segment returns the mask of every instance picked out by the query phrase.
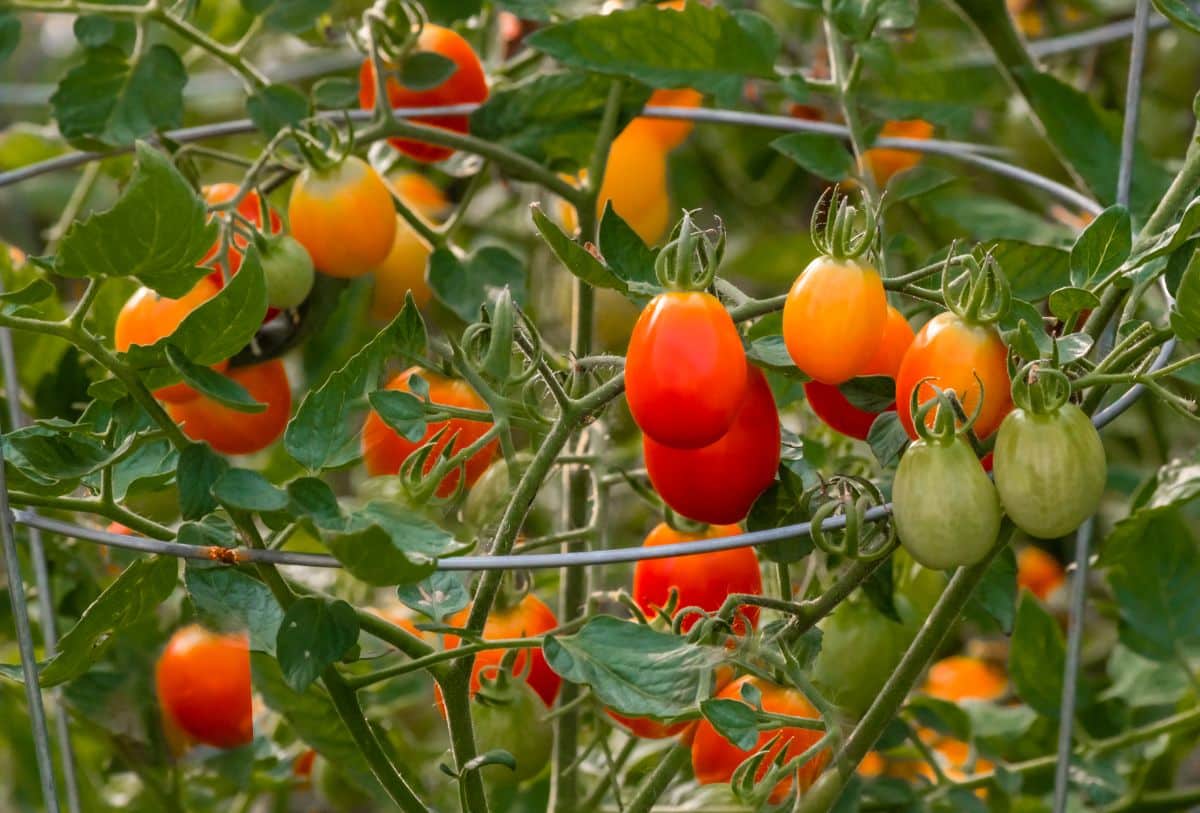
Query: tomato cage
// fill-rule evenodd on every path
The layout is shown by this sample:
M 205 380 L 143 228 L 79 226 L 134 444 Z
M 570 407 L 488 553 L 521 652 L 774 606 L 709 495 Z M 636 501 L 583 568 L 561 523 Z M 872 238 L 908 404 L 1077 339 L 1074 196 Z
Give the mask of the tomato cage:
M 46 810 L 81 810 L 66 714 L 60 708 L 60 690 L 51 688 L 47 704 L 38 683 L 39 668 L 30 623 L 26 584 L 18 554 L 17 525 L 25 529 L 47 658 L 57 650 L 51 587 L 42 533 L 50 534 L 144 553 L 230 564 L 259 563 L 316 568 L 341 568 L 337 559 L 327 555 L 242 547 L 217 549 L 108 532 L 40 515 L 37 510 L 11 508 L 0 445 L 0 535 L 17 636 L 22 679 L 33 725 L 34 745 Z M 814 533 L 811 521 L 736 535 L 650 547 L 444 558 L 436 563 L 437 570 L 466 572 L 525 569 L 582 568 L 699 554 L 802 538 Z M 1147 32 L 1167 26 L 1167 19 L 1150 15 L 1150 0 L 1137 0 L 1134 18 L 1090 30 L 1030 43 L 1028 52 L 1037 58 L 1128 38 L 1132 39 L 1116 199 L 1123 206 L 1129 202 Z M 1075 572 L 1069 602 L 1069 622 L 1055 778 L 1054 811 L 1060 813 L 1066 809 L 1071 750 L 1093 520 L 1089 519 L 1076 533 Z M 1071 187 L 1000 159 L 995 148 L 957 141 L 880 137 L 876 146 L 945 156 L 1018 182 L 1095 216 L 1104 209 L 1099 203 Z M 851 137 L 848 128 L 837 124 L 731 110 L 646 106 L 640 115 L 651 118 Z M 0 187 L 16 184 L 45 174 L 82 165 L 131 150 L 72 152 L 0 174 Z M 11 427 L 18 428 L 29 423 L 16 396 L 20 389 L 10 327 L 0 326 L 0 354 Z M 164 135 L 174 142 L 183 144 L 255 131 L 255 125 L 247 119 L 173 130 Z M 1135 384 L 1091 418 L 1096 427 L 1101 429 L 1130 408 L 1144 392 L 1143 384 Z M 472 113 L 478 104 L 396 109 L 398 118 Z M 60 804 L 46 706 L 53 708 L 65 799 Z M 369 119 L 370 110 L 322 112 L 332 122 L 360 122 Z M 1173 338 L 1163 345 L 1147 372 L 1164 368 L 1176 347 Z M 862 519 L 875 523 L 891 515 L 891 503 L 868 509 Z M 819 530 L 838 530 L 847 524 L 844 515 L 820 521 Z M 1158 289 L 1168 305 L 1174 301 L 1161 277 Z

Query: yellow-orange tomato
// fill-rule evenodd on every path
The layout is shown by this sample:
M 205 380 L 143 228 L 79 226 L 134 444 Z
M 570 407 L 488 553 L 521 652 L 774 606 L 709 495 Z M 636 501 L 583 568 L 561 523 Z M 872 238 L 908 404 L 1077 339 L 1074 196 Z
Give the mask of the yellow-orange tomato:
M 221 635 L 193 625 L 180 630 L 173 635 L 158 662 L 156 670 L 156 689 L 162 709 L 185 734 L 199 742 L 221 748 L 233 748 L 250 742 L 253 737 L 251 682 L 248 639 L 245 634 Z
M 427 459 L 423 470 L 427 472 L 432 469 L 445 446 L 452 443 L 452 453 L 456 453 L 475 442 L 490 429 L 492 423 L 459 418 L 430 422 L 423 437 L 417 442 L 411 441 L 392 430 L 373 409 L 366 420 L 362 437 L 362 448 L 366 469 L 371 476 L 398 474 L 405 459 L 448 425 L 449 429 L 444 433 Z M 429 399 L 436 404 L 486 411 L 487 405 L 466 382 L 443 377 L 417 367 L 411 367 L 393 378 L 387 385 L 386 389 L 408 391 L 410 378 L 417 374 L 429 384 Z M 486 445 L 465 463 L 466 487 L 474 484 L 490 465 L 498 444 L 494 441 Z M 459 472 L 455 470 L 445 476 L 437 487 L 437 496 L 450 497 L 458 486 Z
M 114 334 L 114 344 L 117 351 L 124 352 L 134 345 L 148 346 L 173 333 L 190 313 L 219 292 L 221 286 L 208 277 L 199 280 L 191 291 L 176 300 L 162 296 L 149 288 L 141 288 L 125 303 L 117 317 Z M 181 382 L 155 390 L 154 394 L 161 402 L 180 403 L 196 398 L 199 394 L 186 383 Z M 227 360 L 212 366 L 219 372 L 227 368 Z
M 413 108 L 445 106 L 484 101 L 488 95 L 487 83 L 479 57 L 467 41 L 450 29 L 426 23 L 416 41 L 415 53 L 434 53 L 454 63 L 456 69 L 443 81 L 434 87 L 417 90 L 404 86 L 394 74 L 386 77 L 386 89 L 389 102 L 393 108 Z M 394 137 L 388 140 L 395 148 L 417 161 L 432 162 L 444 160 L 453 154 L 454 149 L 416 140 Z M 359 81 L 359 97 L 361 108 L 373 109 L 376 95 L 376 83 L 372 62 L 368 59 L 361 65 Z M 465 134 L 469 128 L 469 116 L 461 114 L 412 118 L 413 122 Z
M 935 698 L 951 702 L 966 700 L 996 700 L 1004 696 L 1008 689 L 1007 677 L 1000 669 L 978 658 L 963 655 L 949 657 L 939 661 L 931 666 L 923 688 L 923 692 Z
M 911 438 L 917 437 L 911 414 L 912 393 L 922 379 L 932 378 L 922 386 L 917 398 L 921 404 L 935 396 L 932 386 L 953 390 L 968 416 L 973 414 L 980 400 L 980 380 L 983 385 L 983 404 L 973 429 L 978 437 L 984 438 L 992 434 L 1012 408 L 1006 347 L 995 327 L 969 324 L 954 313 L 946 312 L 931 319 L 918 333 L 905 355 L 896 378 L 897 414 Z M 931 426 L 935 416 L 931 413 L 927 421 Z
M 432 248 L 402 217 L 397 216 L 395 238 L 391 249 L 382 263 L 373 270 L 375 280 L 370 311 L 372 318 L 382 321 L 390 320 L 400 311 L 410 291 L 417 306 L 423 307 L 431 300 L 432 292 L 424 274 Z M 428 219 L 441 217 L 447 208 L 447 201 L 439 188 L 421 175 L 414 173 L 405 173 L 392 180 L 392 185 L 400 199 L 418 215 Z
M 728 741 L 705 719 L 700 722 L 692 743 L 692 761 L 695 777 L 700 784 L 727 783 L 739 765 L 775 737 L 783 734 L 771 749 L 755 775 L 760 780 L 770 768 L 776 755 L 786 747 L 786 759 L 797 757 L 817 742 L 822 736 L 820 731 L 791 727 L 762 731 L 752 749 L 744 751 Z M 744 702 L 741 694 L 742 686 L 748 683 L 760 690 L 763 711 L 797 717 L 817 719 L 819 715 L 804 695 L 798 689 L 782 687 L 752 676 L 745 676 L 730 684 L 718 694 L 719 698 Z M 803 793 L 811 786 L 829 760 L 828 750 L 819 753 L 798 769 L 799 792 Z M 771 803 L 778 803 L 786 797 L 793 783 L 790 777 L 776 784 L 770 796 Z
M 1045 600 L 1062 586 L 1064 579 L 1064 569 L 1053 556 L 1041 548 L 1030 545 L 1020 550 L 1017 555 L 1018 572 L 1017 577 L 1018 587 L 1029 589 L 1039 599 Z
M 167 405 L 167 412 L 181 427 L 185 435 L 194 440 L 207 442 L 217 451 L 227 454 L 250 454 L 266 448 L 281 436 L 286 427 L 291 412 L 291 397 L 289 381 L 282 362 L 276 359 L 255 365 L 233 368 L 227 373 L 230 378 L 243 386 L 256 401 L 266 404 L 266 409 L 257 413 L 247 413 L 232 409 L 201 395 L 187 402 Z
M 872 148 L 865 151 L 862 157 L 864 163 L 880 186 L 885 185 L 892 176 L 916 166 L 921 158 L 920 153 L 910 150 L 887 148 Z M 886 122 L 879 135 L 886 137 L 927 140 L 932 136 L 934 128 L 932 124 L 920 119 L 893 121 Z
M 806 397 L 815 414 L 829 427 L 842 434 L 862 440 L 867 439 L 871 426 L 880 413 L 865 411 L 853 405 L 836 386 L 814 381 L 804 383 Z M 885 376 L 895 379 L 904 355 L 914 339 L 914 332 L 903 315 L 895 308 L 889 305 L 887 321 L 878 350 L 859 375 L 864 376 Z M 884 411 L 896 409 L 894 403 Z
M 835 260 L 829 257 L 818 257 L 810 263 L 793 284 L 783 308 L 783 337 L 790 356 L 797 367 L 811 378 L 826 384 L 838 385 L 862 373 L 879 349 L 888 319 L 888 306 L 885 292 L 878 272 L 870 265 L 851 260 Z
M 670 203 L 666 174 L 666 151 L 654 135 L 642 128 L 626 128 L 612 143 L 597 203 L 597 217 L 602 216 L 606 203 L 611 202 L 614 211 L 648 244 L 652 245 L 658 242 L 666 233 L 670 220 Z M 577 229 L 578 220 L 574 208 L 563 202 L 560 214 L 568 231 Z M 586 171 L 580 176 L 586 178 Z
M 647 117 L 638 117 L 627 126 L 626 130 L 644 131 L 665 150 L 669 151 L 681 145 L 687 138 L 694 127 L 694 122 L 680 119 L 658 119 Z M 703 94 L 696 90 L 687 88 L 659 89 L 652 93 L 646 104 L 653 107 L 698 108 L 703 101 Z
M 289 219 L 293 237 L 307 250 L 318 270 L 333 277 L 354 278 L 363 275 L 384 261 L 392 247 L 396 228 L 396 215 L 390 191 L 380 176 L 364 160 L 350 156 L 338 164 L 324 169 L 307 168 L 298 177 L 292 189 L 289 204 Z

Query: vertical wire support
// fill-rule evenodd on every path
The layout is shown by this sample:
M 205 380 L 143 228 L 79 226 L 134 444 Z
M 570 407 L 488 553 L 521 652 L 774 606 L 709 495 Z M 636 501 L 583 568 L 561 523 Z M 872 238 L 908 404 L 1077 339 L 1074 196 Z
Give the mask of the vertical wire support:
M 1078 529 L 1075 542 L 1075 571 L 1070 599 L 1068 639 L 1064 669 L 1053 805 L 1053 813 L 1065 813 L 1068 801 L 1074 723 L 1090 559 L 1090 544 L 1095 522 L 1092 516 Z M 1130 202 L 1142 85 L 1142 78 L 1149 27 L 1149 0 L 1137 0 L 1132 34 L 1116 198 L 1118 204 L 1128 207 Z
M 0 534 L 21 664 L 24 688 L 31 718 L 35 752 L 43 796 L 48 813 L 58 813 L 59 809 L 56 783 L 50 751 L 49 736 L 39 681 L 36 657 L 25 598 L 24 585 L 16 543 L 14 519 L 11 510 L 3 457 L 3 447 L 0 445 Z M 0 328 L 0 336 L 8 336 L 8 328 Z
M 52 591 L 41 530 L 30 526 L 28 532 L 30 558 L 34 572 L 34 582 L 37 590 L 45 656 L 51 658 L 57 651 L 58 640 Z M 69 721 L 61 688 L 50 692 L 53 699 L 55 721 L 68 813 L 81 813 L 77 774 L 70 734 Z M 0 364 L 4 369 L 3 375 L 10 425 L 14 430 L 28 423 L 20 403 L 20 386 L 11 331 L 3 328 L 0 332 Z M 18 599 L 14 593 L 13 602 Z

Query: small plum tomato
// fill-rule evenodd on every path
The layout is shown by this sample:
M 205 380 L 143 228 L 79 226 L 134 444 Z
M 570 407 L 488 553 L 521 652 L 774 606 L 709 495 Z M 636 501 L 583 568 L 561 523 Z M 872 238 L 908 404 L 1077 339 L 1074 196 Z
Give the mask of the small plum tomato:
M 905 355 L 896 378 L 897 411 L 902 424 L 913 439 L 917 437 L 911 414 L 912 392 L 923 379 L 930 378 L 920 387 L 919 404 L 934 397 L 933 385 L 943 390 L 953 389 L 968 416 L 973 415 L 980 401 L 980 380 L 983 385 L 983 403 L 973 429 L 978 437 L 985 438 L 991 435 L 1012 408 L 1011 387 L 1007 358 L 1008 351 L 995 327 L 969 324 L 951 311 L 934 317 L 922 327 Z M 933 425 L 932 411 L 926 423 Z
M 255 400 L 267 406 L 263 411 L 255 413 L 237 411 L 202 395 L 183 403 L 167 403 L 167 412 L 181 427 L 185 435 L 194 440 L 208 442 L 214 450 L 228 455 L 251 454 L 265 449 L 283 434 L 291 413 L 291 394 L 289 380 L 282 361 L 275 359 L 263 363 L 229 369 L 228 377 L 243 386 Z
M 221 285 L 206 277 L 200 279 L 191 290 L 181 298 L 173 299 L 162 296 L 150 288 L 139 288 L 125 304 L 117 316 L 114 333 L 114 344 L 117 351 L 124 352 L 134 345 L 149 346 L 172 334 L 190 313 L 218 293 Z M 154 395 L 158 400 L 169 403 L 180 403 L 198 397 L 198 393 L 184 381 L 154 390 Z M 228 367 L 227 360 L 212 366 L 215 371 L 222 372 Z
M 878 185 L 883 187 L 894 175 L 917 166 L 921 159 L 921 153 L 910 150 L 874 147 L 865 151 L 862 157 L 864 166 L 869 169 Z M 923 140 L 927 140 L 933 136 L 934 126 L 925 120 L 915 119 L 913 120 L 895 120 L 886 122 L 880 132 L 879 136 Z
M 787 297 L 783 311 L 783 337 L 790 356 L 798 368 L 812 379 L 830 385 L 837 385 L 861 374 L 879 350 L 888 320 L 888 305 L 885 291 L 878 273 L 870 264 L 849 259 L 838 260 L 823 255 L 813 260 L 795 281 Z
M 1003 671 L 981 659 L 964 655 L 957 655 L 942 659 L 931 666 L 922 690 L 926 694 L 937 699 L 955 703 L 965 700 L 979 700 L 992 701 L 1001 699 L 1008 693 L 1008 681 Z
M 349 156 L 337 164 L 322 168 L 306 168 L 294 182 L 289 202 L 289 220 L 293 236 L 308 252 L 317 270 L 334 277 L 355 278 L 364 275 L 384 261 L 392 247 L 396 228 L 396 214 L 389 188 L 372 167 L 357 156 Z
M 735 593 L 757 595 L 762 593 L 762 580 L 758 559 L 752 547 L 741 547 L 701 554 L 639 560 L 634 568 L 632 598 L 649 619 L 655 617 L 657 610 L 668 606 L 673 591 L 677 594 L 673 616 L 688 607 L 696 607 L 711 613 L 718 611 L 728 596 Z M 742 530 L 736 525 L 711 526 L 701 533 L 687 533 L 675 530 L 665 523 L 659 523 L 645 539 L 642 547 L 651 547 L 740 534 Z M 745 634 L 747 622 L 751 627 L 756 626 L 759 614 L 758 606 L 746 605 L 739 608 L 733 627 L 736 634 Z M 681 623 L 681 630 L 686 633 L 701 617 L 690 612 Z
M 419 108 L 483 102 L 488 98 L 488 86 L 480 59 L 470 44 L 454 30 L 426 23 L 418 36 L 413 53 L 433 53 L 453 63 L 455 68 L 443 81 L 432 87 L 413 89 L 404 85 L 394 71 L 389 70 L 385 80 L 388 100 L 392 108 Z M 417 161 L 431 163 L 449 158 L 455 151 L 451 148 L 412 139 L 393 137 L 388 141 L 396 149 Z M 370 59 L 363 61 L 359 76 L 359 102 L 363 109 L 372 109 L 375 103 L 377 85 L 372 63 Z M 469 129 L 469 115 L 460 114 L 412 118 L 412 122 L 465 134 Z
M 534 594 L 528 593 L 513 607 L 494 609 L 485 624 L 482 634 L 484 640 L 530 637 L 544 634 L 558 626 L 558 621 L 552 610 Z M 549 666 L 541 647 L 520 650 L 513 664 L 513 674 L 524 678 L 548 707 L 553 705 L 561 685 L 561 678 Z M 476 653 L 470 685 L 471 694 L 477 693 L 481 685 L 481 674 L 490 677 L 498 671 L 506 650 L 495 649 Z M 465 627 L 470 611 L 468 607 L 450 617 L 445 624 L 452 627 Z M 446 649 L 456 648 L 461 643 L 458 636 L 446 634 L 443 639 Z
M 386 258 L 373 270 L 374 282 L 370 312 L 373 319 L 385 322 L 395 317 L 403 307 L 407 294 L 411 292 L 417 307 L 425 307 L 432 298 L 432 292 L 425 274 L 432 248 L 405 219 L 397 215 L 396 231 L 393 244 Z M 438 219 L 445 215 L 448 203 L 442 191 L 423 176 L 416 173 L 403 173 L 390 181 L 401 201 L 408 205 L 417 215 L 427 219 Z
M 1018 587 L 1030 590 L 1038 599 L 1046 600 L 1062 586 L 1065 580 L 1063 567 L 1056 558 L 1042 548 L 1030 545 L 1021 549 L 1017 555 L 1018 572 L 1017 577 Z
M 315 274 L 312 260 L 302 245 L 288 234 L 269 238 L 261 259 L 269 304 L 276 309 L 296 308 L 307 299 L 313 287 Z
M 432 469 L 443 448 L 452 443 L 452 452 L 458 452 L 480 439 L 491 427 L 491 423 L 460 418 L 430 422 L 423 437 L 414 443 L 393 430 L 373 409 L 366 418 L 362 438 L 362 449 L 367 473 L 372 476 L 397 474 L 406 459 L 445 427 L 449 426 L 426 461 L 425 472 Z M 412 367 L 395 376 L 387 385 L 388 390 L 409 391 L 409 381 L 416 374 L 429 385 L 429 399 L 435 404 L 486 411 L 487 405 L 466 382 L 444 377 L 417 367 Z M 478 451 L 465 463 L 466 487 L 473 485 L 489 466 L 498 446 L 494 440 Z M 458 485 L 459 472 L 455 470 L 446 475 L 437 488 L 437 495 L 444 498 L 453 495 Z
M 677 513 L 691 520 L 717 525 L 736 523 L 745 518 L 755 501 L 773 482 L 781 458 L 781 433 L 778 413 L 772 393 L 764 375 L 757 367 L 750 365 L 747 395 L 733 423 L 723 436 L 711 444 L 695 449 L 680 449 L 660 444 L 648 435 L 643 435 L 643 450 L 650 482 L 669 507 Z
M 233 748 L 251 742 L 253 734 L 250 661 L 248 639 L 245 634 L 222 635 L 195 625 L 179 629 L 171 638 L 158 661 L 156 669 L 156 686 L 159 702 L 164 712 L 192 739 L 219 748 Z
M 811 381 L 804 384 L 805 395 L 812 410 L 827 426 L 840 433 L 861 440 L 866 440 L 872 425 L 879 414 L 860 409 L 852 404 L 837 387 L 817 381 Z M 894 379 L 904 355 L 914 339 L 914 332 L 903 315 L 894 307 L 889 305 L 883 337 L 877 351 L 859 375 L 864 376 L 886 376 Z M 896 410 L 894 403 L 884 411 Z
M 741 338 L 733 321 L 716 297 L 706 292 L 669 291 L 655 296 L 640 314 L 629 342 L 626 361 L 626 394 L 633 418 L 645 434 L 660 443 L 677 448 L 695 449 L 717 442 L 731 427 L 747 394 L 749 373 Z
M 646 117 L 638 117 L 631 122 L 625 130 L 644 130 L 666 151 L 673 150 L 685 141 L 694 127 L 694 122 L 680 119 L 657 119 Z M 703 93 L 690 88 L 658 89 L 653 92 L 645 104 L 649 107 L 697 108 L 703 103 Z
M 730 781 L 738 766 L 773 739 L 779 737 L 760 766 L 755 778 L 762 778 L 770 768 L 775 757 L 786 748 L 785 759 L 795 758 L 817 743 L 823 732 L 804 728 L 788 727 L 761 731 L 756 744 L 749 750 L 742 750 L 726 739 L 705 719 L 699 723 L 692 745 L 692 761 L 695 777 L 700 784 L 726 783 Z M 767 712 L 797 717 L 817 719 L 819 715 L 807 698 L 797 689 L 779 686 L 752 676 L 745 676 L 730 684 L 718 694 L 719 698 L 744 702 L 741 689 L 748 684 L 756 688 L 761 695 L 762 709 Z M 801 794 L 811 786 L 829 760 L 829 752 L 824 749 L 797 770 L 798 790 Z M 770 796 L 771 803 L 776 804 L 786 798 L 792 787 L 793 779 L 789 777 L 776 785 Z

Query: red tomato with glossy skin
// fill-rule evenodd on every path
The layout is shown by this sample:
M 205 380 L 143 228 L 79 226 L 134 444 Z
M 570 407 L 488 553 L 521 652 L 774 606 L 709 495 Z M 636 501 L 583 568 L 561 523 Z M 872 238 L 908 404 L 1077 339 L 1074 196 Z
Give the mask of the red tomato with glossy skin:
M 233 748 L 250 742 L 253 738 L 251 679 L 248 639 L 244 634 L 221 635 L 193 625 L 179 630 L 172 637 L 156 666 L 156 689 L 161 708 L 182 731 L 195 740 L 219 748 Z
M 526 595 L 514 606 L 507 609 L 494 609 L 484 626 L 482 638 L 488 640 L 529 637 L 541 635 L 559 626 L 554 612 L 540 599 L 531 593 Z M 520 650 L 515 660 L 513 671 L 516 676 L 523 676 L 548 707 L 553 705 L 561 685 L 561 679 L 549 666 L 541 648 Z M 476 653 L 470 684 L 472 696 L 481 687 L 480 674 L 486 669 L 489 677 L 497 671 L 506 651 L 498 649 Z M 470 611 L 469 607 L 450 617 L 446 623 L 453 627 L 465 627 Z M 459 636 L 445 634 L 444 641 L 446 649 L 456 648 L 460 642 Z M 437 699 L 441 707 L 440 692 Z
M 491 423 L 456 418 L 428 423 L 425 435 L 415 443 L 393 431 L 373 409 L 366 419 L 362 437 L 362 448 L 366 469 L 371 476 L 397 474 L 406 459 L 445 426 L 450 427 L 438 442 L 434 451 L 427 459 L 424 471 L 430 472 L 445 445 L 452 443 L 452 452 L 456 452 L 474 443 L 491 428 Z M 412 367 L 393 378 L 385 388 L 392 390 L 409 391 L 408 382 L 413 375 L 418 375 L 429 384 L 429 399 L 436 404 L 486 411 L 487 405 L 466 382 L 443 377 L 418 367 Z M 489 467 L 498 445 L 493 441 L 485 446 L 465 463 L 466 487 L 472 486 Z M 460 474 L 455 470 L 444 477 L 437 489 L 437 495 L 444 498 L 454 495 Z
M 783 308 L 783 337 L 790 356 L 797 367 L 811 378 L 826 384 L 837 385 L 861 374 L 879 349 L 888 319 L 888 306 L 885 292 L 878 272 L 870 265 L 850 260 L 839 261 L 828 257 L 819 257 L 810 263 L 793 284 Z
M 208 278 L 201 278 L 189 292 L 179 299 L 164 297 L 149 288 L 140 288 L 123 306 L 116 320 L 114 334 L 114 346 L 117 351 L 124 352 L 134 345 L 148 346 L 173 333 L 190 313 L 220 291 L 221 285 Z M 153 395 L 162 402 L 180 403 L 197 398 L 199 394 L 184 381 L 157 389 Z M 223 372 L 229 363 L 224 361 L 212 366 L 215 371 Z
M 677 591 L 676 614 L 685 607 L 693 606 L 712 612 L 719 610 L 728 595 L 735 593 L 758 595 L 762 593 L 762 582 L 758 559 L 751 546 L 695 555 L 641 560 L 634 567 L 632 597 L 648 618 L 656 615 L 656 608 L 666 608 L 673 590 Z M 694 534 L 677 531 L 665 523 L 659 523 L 644 540 L 643 548 L 739 534 L 742 530 L 736 525 L 710 526 L 704 533 Z M 744 634 L 747 620 L 752 627 L 756 626 L 759 615 L 758 606 L 741 606 L 734 624 L 735 634 Z M 680 625 L 685 634 L 701 617 L 691 612 Z
M 336 165 L 324 169 L 306 168 L 293 184 L 289 204 L 289 220 L 293 237 L 307 250 L 317 270 L 334 277 L 355 278 L 365 274 L 384 261 L 392 247 L 396 229 L 396 214 L 389 188 L 375 170 L 359 157 L 349 156 Z
M 228 202 L 235 197 L 239 189 L 237 184 L 224 182 L 206 186 L 202 190 L 206 203 L 213 206 Z M 239 215 L 254 224 L 255 228 L 261 231 L 263 227 L 260 198 L 257 192 L 251 191 L 240 202 L 237 209 Z M 242 254 L 250 241 L 235 232 L 232 238 L 228 255 L 229 273 L 234 274 L 240 269 Z M 216 258 L 220 248 L 219 238 L 201 261 L 201 265 L 216 265 Z M 270 226 L 271 234 L 279 234 L 282 230 L 282 223 L 277 213 L 272 209 L 270 213 Z M 224 279 L 220 267 L 209 276 L 219 285 L 223 285 Z M 222 215 L 226 220 L 229 215 Z
M 700 784 L 726 783 L 731 779 L 738 766 L 782 732 L 782 737 L 771 749 L 755 777 L 760 779 L 767 773 L 775 756 L 786 747 L 786 760 L 798 756 L 818 741 L 822 735 L 821 731 L 789 727 L 762 731 L 756 744 L 751 750 L 743 751 L 728 741 L 706 720 L 701 720 L 692 743 L 692 761 L 695 777 Z M 818 719 L 818 712 L 798 689 L 782 687 L 752 676 L 745 676 L 730 684 L 718 694 L 718 698 L 742 701 L 741 687 L 749 683 L 761 692 L 763 710 L 768 712 L 798 717 Z M 803 793 L 813 784 L 830 758 L 826 749 L 798 769 L 799 792 Z M 775 804 L 786 798 L 794 781 L 789 778 L 778 783 L 770 795 L 770 801 Z
M 984 387 L 984 403 L 973 429 L 978 437 L 985 438 L 995 432 L 1006 415 L 1012 410 L 1011 387 L 1007 361 L 1007 350 L 994 326 L 971 326 L 954 313 L 946 312 L 931 319 L 919 332 L 905 355 L 896 378 L 897 411 L 902 424 L 912 438 L 917 438 L 911 415 L 911 395 L 918 382 L 927 377 L 933 379 L 923 385 L 919 397 L 921 404 L 935 396 L 931 385 L 954 390 L 968 415 L 973 415 L 980 398 L 980 389 L 975 377 L 976 372 Z M 932 426 L 932 412 L 927 421 Z
M 756 499 L 773 482 L 780 460 L 781 433 L 777 408 L 766 378 L 758 368 L 750 364 L 747 395 L 731 427 L 718 441 L 697 449 L 678 449 L 660 444 L 647 435 L 643 437 L 643 450 L 650 482 L 671 509 L 689 519 L 716 525 L 735 523 L 744 519 Z
M 647 717 L 629 717 L 610 710 L 605 710 L 608 715 L 634 736 L 643 739 L 663 739 L 676 736 L 696 723 L 685 721 L 669 724 Z
M 406 88 L 393 73 L 386 77 L 386 86 L 389 102 L 393 108 L 413 108 L 442 106 L 485 101 L 488 96 L 487 82 L 479 57 L 465 39 L 452 30 L 427 23 L 419 35 L 414 52 L 432 52 L 450 60 L 457 66 L 454 72 L 437 86 L 420 90 Z M 388 143 L 415 160 L 428 163 L 444 160 L 454 153 L 453 149 L 424 142 L 392 137 Z M 359 101 L 363 109 L 373 109 L 376 96 L 376 83 L 372 63 L 368 58 L 361 67 L 359 81 Z M 462 134 L 468 133 L 469 119 L 467 115 L 412 118 L 415 123 L 438 127 Z
M 816 381 L 804 383 L 806 397 L 814 413 L 829 427 L 842 434 L 861 440 L 865 440 L 874 421 L 880 413 L 868 412 L 853 405 L 841 392 L 838 387 Z M 886 376 L 895 378 L 904 355 L 914 339 L 914 332 L 903 315 L 895 308 L 889 305 L 883 337 L 876 353 L 859 375 L 864 376 Z M 894 403 L 885 411 L 895 410 Z
M 193 440 L 208 442 L 214 450 L 230 455 L 249 454 L 265 449 L 283 434 L 290 416 L 291 408 L 290 384 L 283 363 L 277 359 L 260 364 L 234 368 L 227 373 L 229 377 L 243 386 L 254 399 L 266 405 L 266 409 L 257 413 L 247 413 L 234 410 L 202 395 L 183 403 L 166 405 L 168 414 L 180 425 L 185 435 Z
M 658 442 L 676 448 L 695 449 L 714 443 L 729 430 L 741 407 L 748 388 L 748 367 L 739 332 L 725 308 L 709 293 L 672 291 L 656 295 L 641 313 L 631 335 L 626 358 L 626 394 L 634 420 L 646 435 Z

